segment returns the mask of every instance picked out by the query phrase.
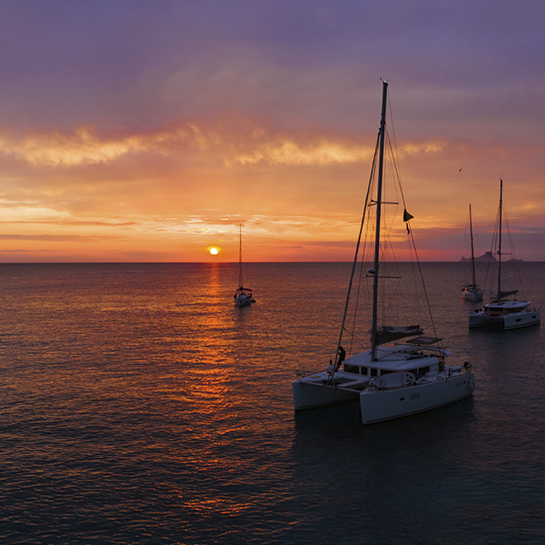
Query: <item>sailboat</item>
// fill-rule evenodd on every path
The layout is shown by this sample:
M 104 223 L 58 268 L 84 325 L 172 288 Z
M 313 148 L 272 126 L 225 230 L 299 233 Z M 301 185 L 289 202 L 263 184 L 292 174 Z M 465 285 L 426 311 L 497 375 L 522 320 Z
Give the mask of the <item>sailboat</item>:
M 364 425 L 398 418 L 434 409 L 457 401 L 471 395 L 475 386 L 474 376 L 469 363 L 446 367 L 445 360 L 451 353 L 440 345 L 441 339 L 435 336 L 424 336 L 420 325 L 402 326 L 378 325 L 378 303 L 379 283 L 388 281 L 387 273 L 382 271 L 381 255 L 385 245 L 381 239 L 381 215 L 383 206 L 390 203 L 383 201 L 383 171 L 386 122 L 387 82 L 383 82 L 381 121 L 371 178 L 377 170 L 376 159 L 378 150 L 378 172 L 376 185 L 370 180 L 356 251 L 335 358 L 325 370 L 300 377 L 292 382 L 293 402 L 296 411 L 354 401 L 359 401 L 361 420 Z M 375 213 L 373 266 L 368 269 L 364 277 L 373 282 L 372 297 L 372 312 L 370 348 L 346 357 L 346 350 L 341 346 L 353 283 L 363 227 L 371 223 L 373 218 L 366 219 L 367 211 L 372 209 Z M 405 209 L 402 215 L 410 234 L 408 220 L 413 218 Z M 390 299 L 385 306 L 396 306 L 396 299 Z
M 472 223 L 471 204 L 469 204 L 470 232 L 471 257 L 472 271 L 472 282 L 468 284 L 463 288 L 462 293 L 462 298 L 465 300 L 475 302 L 481 301 L 483 298 L 483 291 L 476 283 L 475 265 L 474 248 L 473 238 Z
M 511 330 L 536 325 L 540 323 L 540 315 L 539 311 L 529 308 L 532 302 L 523 300 L 509 299 L 510 296 L 515 296 L 519 290 L 512 290 L 506 291 L 502 290 L 502 232 L 503 200 L 502 196 L 503 190 L 503 180 L 500 180 L 500 193 L 499 208 L 497 226 L 497 249 L 498 277 L 497 290 L 496 294 L 491 297 L 489 303 L 485 305 L 483 309 L 478 309 L 469 314 L 469 328 L 488 326 L 493 326 L 502 328 L 505 330 Z
M 234 301 L 236 306 L 245 306 L 255 302 L 255 300 L 253 297 L 251 288 L 243 287 L 242 266 L 242 225 L 240 225 L 239 246 L 239 279 L 238 284 L 239 286 L 234 295 Z

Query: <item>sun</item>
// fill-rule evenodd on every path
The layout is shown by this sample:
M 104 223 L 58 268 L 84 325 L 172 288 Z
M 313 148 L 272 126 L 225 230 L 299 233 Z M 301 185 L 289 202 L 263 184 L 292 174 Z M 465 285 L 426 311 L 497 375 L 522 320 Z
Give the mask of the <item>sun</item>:
M 215 247 L 211 247 L 209 251 L 211 255 L 217 255 L 219 250 L 217 250 L 219 249 Z

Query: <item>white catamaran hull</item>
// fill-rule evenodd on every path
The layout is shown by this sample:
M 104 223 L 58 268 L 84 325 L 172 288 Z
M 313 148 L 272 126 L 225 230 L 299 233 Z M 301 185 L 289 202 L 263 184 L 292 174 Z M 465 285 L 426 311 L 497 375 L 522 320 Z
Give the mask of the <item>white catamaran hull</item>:
M 398 418 L 423 412 L 456 402 L 471 395 L 475 387 L 474 377 L 472 373 L 466 373 L 441 380 L 440 379 L 431 383 L 418 384 L 397 389 L 379 390 L 365 390 L 360 393 L 360 409 L 363 424 L 369 424 Z
M 501 314 L 489 313 L 485 311 L 477 311 L 469 315 L 469 328 L 484 327 L 503 327 L 503 329 L 508 330 L 517 329 L 539 324 L 540 322 L 540 313 L 536 311 L 527 311 L 505 314 Z
M 321 374 L 316 376 L 317 382 L 306 382 L 299 379 L 292 383 L 294 410 L 302 410 L 340 404 L 358 400 L 358 392 L 327 385 L 325 376 L 323 381 L 319 380 Z

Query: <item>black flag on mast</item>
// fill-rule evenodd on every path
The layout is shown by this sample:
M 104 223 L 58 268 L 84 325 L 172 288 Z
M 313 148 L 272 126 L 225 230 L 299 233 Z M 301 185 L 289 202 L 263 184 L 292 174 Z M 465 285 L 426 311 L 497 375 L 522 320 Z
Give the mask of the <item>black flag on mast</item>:
M 407 223 L 407 226 L 406 224 L 408 234 L 410 234 L 409 226 L 408 224 L 409 220 L 413 219 L 414 216 L 413 216 L 407 212 L 407 211 L 405 208 L 403 215 L 403 221 Z

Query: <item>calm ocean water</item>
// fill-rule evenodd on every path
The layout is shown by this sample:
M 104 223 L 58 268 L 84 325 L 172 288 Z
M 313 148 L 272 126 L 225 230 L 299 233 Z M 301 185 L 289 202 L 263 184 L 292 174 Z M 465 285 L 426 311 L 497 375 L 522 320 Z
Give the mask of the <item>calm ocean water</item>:
M 504 333 L 467 330 L 467 314 L 476 304 L 461 302 L 461 286 L 467 282 L 467 267 L 460 263 L 422 264 L 437 327 L 453 354 L 449 361 L 472 361 L 478 387 L 472 399 L 429 413 L 368 427 L 361 426 L 355 404 L 293 415 L 291 385 L 298 369 L 323 368 L 334 355 L 350 268 L 350 264 L 247 264 L 244 278 L 254 290 L 256 305 L 236 309 L 231 300 L 239 276 L 236 264 L 156 264 L 0 265 L 1 318 L 0 329 L 0 542 L 12 544 L 170 543 L 409 544 L 545 544 L 545 341 L 541 326 Z M 523 263 L 521 268 L 526 295 L 545 312 L 545 263 Z

